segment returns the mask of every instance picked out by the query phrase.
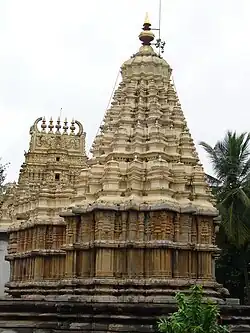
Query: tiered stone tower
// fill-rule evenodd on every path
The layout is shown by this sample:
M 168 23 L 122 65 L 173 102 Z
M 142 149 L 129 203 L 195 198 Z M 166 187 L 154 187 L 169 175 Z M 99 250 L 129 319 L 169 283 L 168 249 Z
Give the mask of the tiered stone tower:
M 2 215 L 1 224 L 12 224 L 9 230 L 9 248 L 7 258 L 10 262 L 11 272 L 9 291 L 15 295 L 15 287 L 21 288 L 31 281 L 54 278 L 60 278 L 64 276 L 64 253 L 61 249 L 65 236 L 65 222 L 59 215 L 63 208 L 71 204 L 80 170 L 86 166 L 87 160 L 85 149 L 85 136 L 82 125 L 77 121 L 72 121 L 69 125 L 66 119 L 62 124 L 59 118 L 54 124 L 52 118 L 47 125 L 45 118 L 38 118 L 30 130 L 31 139 L 29 150 L 25 155 L 25 161 L 21 167 L 18 183 L 12 190 L 2 208 Z
M 19 199 L 18 212 L 22 223 L 14 226 L 10 231 L 9 259 L 11 263 L 11 279 L 8 292 L 13 295 L 70 295 L 91 302 L 165 302 L 172 298 L 176 290 L 186 289 L 192 284 L 200 282 L 211 297 L 220 298 L 220 285 L 216 283 L 213 268 L 218 249 L 215 244 L 215 232 L 217 211 L 214 207 L 201 165 L 174 87 L 171 81 L 171 67 L 151 46 L 154 36 L 147 17 L 139 37 L 142 43 L 138 52 L 121 66 L 122 81 L 115 93 L 114 98 L 92 147 L 92 158 L 86 163 L 81 127 L 78 136 L 52 134 L 52 122 L 49 126 L 49 133 L 36 132 L 31 143 L 30 151 L 36 150 L 36 154 L 29 154 L 21 172 L 19 185 L 29 184 L 29 191 L 36 193 L 37 201 Z M 62 214 L 64 221 L 57 215 L 73 193 L 69 187 L 55 196 L 54 184 L 67 178 L 68 184 L 75 181 L 75 175 L 71 171 L 77 171 L 83 166 L 77 185 L 77 190 L 73 205 Z M 39 166 L 45 158 L 51 162 L 45 165 L 47 186 L 37 193 L 35 182 L 45 177 L 35 162 L 39 155 Z M 57 157 L 61 160 L 67 157 L 67 163 L 56 171 Z M 32 160 L 32 168 L 26 169 Z M 68 156 L 65 149 L 71 152 Z M 28 193 L 26 188 L 22 193 Z
M 67 225 L 66 237 L 65 292 L 84 294 L 87 299 L 106 301 L 128 301 L 132 299 L 136 301 L 154 302 L 168 300 L 176 290 L 187 289 L 190 284 L 202 283 L 210 295 L 217 297 L 219 285 L 215 282 L 214 269 L 214 257 L 218 251 L 215 242 L 215 224 L 214 217 L 218 214 L 213 205 L 211 194 L 207 185 L 203 169 L 199 161 L 194 143 L 189 132 L 177 95 L 171 80 L 172 71 L 168 63 L 154 51 L 150 44 L 155 39 L 147 17 L 139 38 L 143 44 L 138 52 L 121 66 L 122 81 L 115 93 L 112 104 L 106 115 L 92 148 L 93 157 L 89 162 L 89 168 L 82 171 L 74 207 L 63 215 Z

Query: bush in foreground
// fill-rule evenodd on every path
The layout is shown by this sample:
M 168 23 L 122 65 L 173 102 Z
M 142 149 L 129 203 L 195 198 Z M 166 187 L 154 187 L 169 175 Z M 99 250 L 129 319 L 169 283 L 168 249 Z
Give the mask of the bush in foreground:
M 168 318 L 163 318 L 159 319 L 157 323 L 158 331 L 164 333 L 228 333 L 229 331 L 227 326 L 220 325 L 218 321 L 219 317 L 219 312 L 218 305 L 209 300 L 204 299 L 202 287 L 197 285 L 191 287 L 189 296 L 182 293 L 177 293 L 176 297 L 178 309 L 178 311 L 174 313 Z

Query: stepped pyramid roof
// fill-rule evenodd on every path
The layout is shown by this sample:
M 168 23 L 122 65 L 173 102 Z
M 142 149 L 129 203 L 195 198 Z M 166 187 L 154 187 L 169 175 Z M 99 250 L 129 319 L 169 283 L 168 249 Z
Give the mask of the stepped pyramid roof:
M 181 212 L 190 212 L 207 215 L 217 215 L 217 211 L 214 207 L 212 197 L 206 182 L 203 168 L 199 161 L 198 155 L 173 84 L 171 78 L 172 68 L 152 47 L 154 37 L 148 17 L 146 17 L 142 31 L 139 36 L 142 44 L 138 52 L 121 65 L 122 80 L 114 94 L 111 106 L 106 113 L 98 134 L 95 138 L 91 151 L 92 157 L 89 162 L 89 167 L 82 170 L 75 200 L 75 206 L 71 208 L 73 213 L 78 213 L 96 208 L 135 209 L 168 209 Z

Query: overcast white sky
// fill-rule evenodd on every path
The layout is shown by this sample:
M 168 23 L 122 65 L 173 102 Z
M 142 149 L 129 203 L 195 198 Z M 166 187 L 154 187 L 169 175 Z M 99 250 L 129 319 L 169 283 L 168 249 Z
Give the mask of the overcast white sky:
M 1 117 L 0 146 L 0 154 L 4 161 L 11 163 L 8 173 L 8 181 L 16 180 L 22 161 L 24 150 L 28 150 L 29 136 L 29 129 L 35 119 L 41 115 L 57 117 L 62 106 L 63 110 L 62 116 L 73 117 L 82 122 L 87 133 L 87 148 L 91 144 L 103 117 L 120 65 L 139 49 L 138 37 L 147 10 L 153 24 L 157 27 L 158 13 L 158 0 L 0 0 L 0 113 Z M 226 130 L 248 131 L 250 127 L 249 89 L 250 85 L 250 0 L 162 0 L 162 37 L 166 40 L 165 57 L 174 70 L 173 74 L 179 97 L 195 142 L 202 140 L 212 144 L 224 136 Z M 209 164 L 203 152 L 199 149 L 201 159 L 207 171 L 210 171 Z

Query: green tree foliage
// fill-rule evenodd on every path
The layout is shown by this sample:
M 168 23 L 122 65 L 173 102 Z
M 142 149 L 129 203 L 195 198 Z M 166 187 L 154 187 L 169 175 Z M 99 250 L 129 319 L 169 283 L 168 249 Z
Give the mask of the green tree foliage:
M 223 326 L 218 323 L 219 315 L 219 310 L 217 304 L 203 298 L 203 291 L 201 286 L 196 285 L 191 288 L 191 291 L 190 295 L 185 295 L 181 293 L 177 293 L 176 297 L 178 309 L 178 311 L 174 313 L 168 318 L 163 318 L 159 320 L 157 324 L 159 332 L 166 333 L 228 333 L 229 329 L 225 326 Z
M 6 172 L 8 165 L 9 164 L 2 164 L 1 162 L 1 158 L 0 161 L 0 210 L 1 208 L 1 207 L 4 201 L 5 195 L 5 188 L 4 183 L 6 176 Z
M 8 166 L 8 164 L 2 164 L 1 162 L 1 158 L 0 161 L 0 191 L 1 193 L 1 189 L 3 188 L 3 186 L 6 176 L 6 170 Z
M 216 263 L 216 278 L 218 282 L 224 285 L 224 287 L 228 289 L 231 297 L 240 299 L 242 303 L 247 302 L 245 290 L 244 266 L 244 262 L 250 262 L 250 250 L 243 253 L 226 239 L 225 235 L 223 235 L 223 229 L 221 228 L 217 240 L 218 245 L 222 250 L 221 254 Z
M 237 285 L 241 289 L 248 286 L 248 270 L 249 252 L 250 230 L 250 138 L 250 134 L 245 133 L 239 134 L 235 132 L 228 131 L 223 140 L 217 142 L 214 147 L 204 142 L 199 143 L 207 153 L 212 165 L 215 177 L 207 175 L 208 181 L 216 197 L 218 206 L 222 219 L 221 227 L 219 235 L 217 239 L 219 247 L 222 249 L 222 257 L 218 260 L 216 273 L 218 280 L 228 288 L 231 294 L 235 294 Z M 247 298 L 249 304 L 250 298 L 249 292 Z M 242 299 L 242 292 L 237 296 Z M 244 282 L 242 285 L 242 276 Z

